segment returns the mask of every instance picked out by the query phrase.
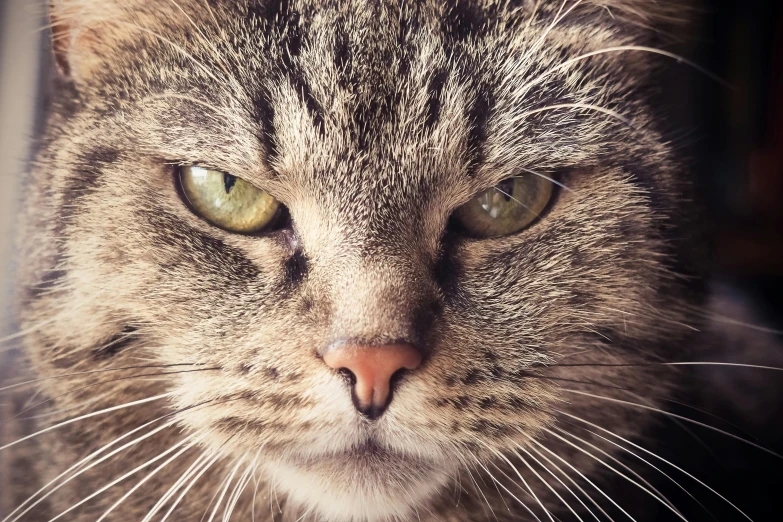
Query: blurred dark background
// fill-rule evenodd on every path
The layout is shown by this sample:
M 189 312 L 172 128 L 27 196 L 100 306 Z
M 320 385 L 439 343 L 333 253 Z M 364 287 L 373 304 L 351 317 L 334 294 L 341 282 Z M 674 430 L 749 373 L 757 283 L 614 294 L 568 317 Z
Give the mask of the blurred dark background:
M 727 320 L 747 325 L 725 323 L 725 350 L 706 353 L 699 360 L 752 363 L 783 367 L 783 280 L 783 0 L 703 0 L 694 17 L 696 22 L 688 32 L 671 35 L 675 43 L 667 48 L 684 56 L 726 81 L 726 86 L 684 64 L 674 64 L 662 74 L 662 109 L 667 112 L 669 137 L 692 162 L 698 185 L 698 193 L 707 210 L 706 227 L 713 244 L 709 259 L 714 274 L 713 289 L 725 299 Z M 756 521 L 783 521 L 783 459 L 726 436 L 696 426 L 663 418 L 653 435 L 658 454 L 692 472 Z M 680 404 L 673 404 L 668 410 L 716 427 L 783 455 L 783 372 L 733 368 L 702 368 L 687 374 L 689 387 Z M 653 482 L 691 521 L 714 520 L 723 521 L 748 520 L 724 501 L 676 471 L 663 465 L 667 473 L 696 497 L 696 501 L 663 476 Z M 669 510 L 649 500 L 645 493 L 629 485 L 621 486 L 631 505 L 645 505 L 645 509 L 632 514 L 644 520 L 679 520 Z
M 688 105 L 681 114 L 693 122 L 682 127 L 686 132 L 690 126 L 693 132 L 683 140 L 693 142 L 685 145 L 694 158 L 701 192 L 706 203 L 715 233 L 715 269 L 720 277 L 752 293 L 767 321 L 780 326 L 783 321 L 783 150 L 783 2 L 775 0 L 709 0 L 698 15 L 699 22 L 693 35 L 684 35 L 686 54 L 711 72 L 726 80 L 728 87 L 723 87 L 704 75 L 678 72 L 669 81 L 684 80 L 677 88 L 687 92 Z

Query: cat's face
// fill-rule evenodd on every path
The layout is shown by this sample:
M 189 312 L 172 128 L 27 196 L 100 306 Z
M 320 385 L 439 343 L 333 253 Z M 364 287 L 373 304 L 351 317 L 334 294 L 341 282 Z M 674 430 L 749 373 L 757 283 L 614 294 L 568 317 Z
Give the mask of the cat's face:
M 28 204 L 27 322 L 52 317 L 30 350 L 41 373 L 142 364 L 198 365 L 151 381 L 125 381 L 115 389 L 129 400 L 171 393 L 157 415 L 182 407 L 177 419 L 208 448 L 255 461 L 284 496 L 331 519 L 408 517 L 462 473 L 530 445 L 530 437 L 544 437 L 565 411 L 630 434 L 645 424 L 625 410 L 568 392 L 592 380 L 633 387 L 648 378 L 641 371 L 576 365 L 650 360 L 681 333 L 672 267 L 679 247 L 665 239 L 679 230 L 673 216 L 683 189 L 668 150 L 653 127 L 654 112 L 644 91 L 652 62 L 644 51 L 615 48 L 647 43 L 648 3 L 628 1 L 580 2 L 427 2 L 404 6 L 395 2 L 134 1 L 129 3 L 63 0 L 54 7 L 60 22 L 59 58 L 73 89 L 58 95 L 59 109 L 34 175 Z M 193 212 L 178 182 L 179 165 L 199 165 L 235 176 L 274 197 L 290 213 L 290 224 L 261 234 L 236 234 L 215 226 Z M 374 420 L 356 410 L 347 378 L 323 362 L 324 351 L 339 341 L 375 346 L 406 341 L 423 353 L 422 365 L 396 380 L 389 408 Z M 559 183 L 541 216 L 520 231 L 496 237 L 473 237 L 452 226 L 454 212 L 487 189 L 533 171 Z M 137 420 L 118 417 L 115 437 Z M 658 394 L 667 383 L 654 380 Z

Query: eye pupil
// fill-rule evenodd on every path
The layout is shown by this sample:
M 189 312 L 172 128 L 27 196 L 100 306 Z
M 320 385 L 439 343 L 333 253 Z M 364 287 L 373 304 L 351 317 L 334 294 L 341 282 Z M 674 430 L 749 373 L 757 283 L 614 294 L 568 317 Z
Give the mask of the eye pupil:
M 236 183 L 237 179 L 236 177 L 229 174 L 224 173 L 223 178 L 224 176 L 224 186 L 226 194 L 230 194 L 231 191 Z
M 497 191 L 503 196 L 505 202 L 509 202 L 512 198 L 512 194 L 514 189 L 514 179 L 505 180 L 496 186 Z

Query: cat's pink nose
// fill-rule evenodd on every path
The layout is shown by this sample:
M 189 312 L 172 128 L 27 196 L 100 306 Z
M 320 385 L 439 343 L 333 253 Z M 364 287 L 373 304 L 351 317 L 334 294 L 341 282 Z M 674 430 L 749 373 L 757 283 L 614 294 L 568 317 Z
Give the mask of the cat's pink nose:
M 326 365 L 336 370 L 347 370 L 352 378 L 354 404 L 359 411 L 371 419 L 379 417 L 388 405 L 391 398 L 392 379 L 403 370 L 414 370 L 422 364 L 422 353 L 411 344 L 399 344 L 375 346 L 370 346 L 342 343 L 330 347 L 322 357 Z

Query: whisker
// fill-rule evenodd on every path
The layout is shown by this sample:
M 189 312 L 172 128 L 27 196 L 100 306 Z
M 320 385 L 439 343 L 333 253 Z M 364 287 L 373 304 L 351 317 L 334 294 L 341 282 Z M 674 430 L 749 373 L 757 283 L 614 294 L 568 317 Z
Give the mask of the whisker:
M 104 512 L 95 522 L 102 522 L 113 511 L 135 492 L 154 476 L 163 469 L 183 454 L 195 446 L 198 442 L 198 440 L 193 440 L 195 436 L 191 436 L 184 439 L 186 440 L 190 439 L 192 441 L 184 445 L 178 452 L 158 466 L 138 482 Z
M 499 192 L 506 197 L 514 201 L 527 210 L 536 215 L 536 217 L 540 217 L 540 215 L 539 214 L 535 212 L 526 205 L 520 201 L 496 186 L 493 189 Z
M 512 492 L 490 472 L 488 468 L 474 455 L 471 452 L 470 455 L 475 461 L 493 481 L 503 489 L 536 519 L 536 521 L 541 522 L 541 520 L 533 510 L 528 506 Z M 498 470 L 502 472 L 499 467 L 495 466 Z M 487 500 L 487 504 L 489 507 L 489 503 Z
M 557 410 L 558 413 L 565 415 L 590 426 L 607 434 L 661 461 L 687 476 L 708 490 L 728 504 L 739 513 L 752 522 L 752 519 L 738 507 L 721 494 L 704 482 L 682 468 L 669 461 L 649 450 L 621 436 L 616 434 L 605 428 L 574 415 Z
M 145 365 L 131 366 L 83 371 L 81 372 L 74 372 L 30 380 L 3 387 L 0 387 L 0 392 L 24 386 L 57 379 L 79 376 L 100 373 L 123 371 L 137 369 L 163 368 L 183 366 L 197 366 L 198 364 L 183 363 L 179 364 Z
M 565 436 L 569 436 L 598 452 L 635 477 L 639 482 L 643 484 L 668 504 L 671 509 L 676 511 L 681 514 L 674 504 L 664 495 L 643 477 L 629 466 L 621 462 L 621 461 L 597 446 L 582 438 L 580 438 L 565 430 L 555 428 Z M 660 472 L 668 478 L 670 477 L 651 464 L 647 463 L 654 469 Z M 681 486 L 676 481 L 672 481 L 687 493 L 689 494 L 687 490 Z M 637 455 L 629 451 L 633 455 L 639 458 Z
M 9 341 L 21 338 L 37 331 L 43 327 L 55 322 L 59 318 L 56 316 L 49 318 L 23 330 L 7 336 L 0 338 L 0 344 L 3 344 Z
M 142 522 L 148 522 L 180 488 L 193 474 L 197 472 L 209 462 L 213 455 L 211 451 L 203 451 L 168 489 L 146 514 Z
M 555 29 L 558 24 L 568 16 L 583 0 L 577 0 L 565 13 L 563 10 L 568 2 L 568 0 L 564 0 L 557 12 L 551 24 L 544 30 L 539 38 L 518 61 L 522 66 L 526 66 L 530 56 L 539 49 L 551 31 Z
M 657 408 L 627 401 L 593 394 L 576 390 L 561 388 L 562 391 L 573 393 L 607 401 L 652 411 L 694 424 L 742 442 L 779 459 L 783 460 L 783 456 L 760 445 L 726 431 L 698 421 Z
M 532 174 L 542 178 L 550 182 L 555 185 L 556 185 L 569 192 L 573 191 L 568 187 L 562 183 L 552 178 L 545 175 L 524 167 L 520 167 L 519 170 L 522 170 L 530 174 Z M 513 176 L 516 177 L 514 178 L 523 176 Z
M 198 481 L 220 458 L 220 454 L 216 453 L 208 463 L 201 468 L 193 479 L 183 490 L 168 510 L 164 515 L 160 522 L 165 522 L 173 512 L 185 496 L 194 486 Z M 150 518 L 145 518 L 144 522 L 149 522 Z
M 239 459 L 231 471 L 229 475 L 225 481 L 224 480 L 225 485 L 223 486 L 214 508 L 207 522 L 213 522 L 215 516 L 223 500 L 234 477 L 244 460 L 244 457 Z
M 250 479 L 251 473 L 255 464 L 256 458 L 254 458 L 252 462 L 249 463 L 245 470 L 239 478 L 231 494 L 226 503 L 222 522 L 229 522 L 237 503 L 238 503 L 240 497 Z
M 115 455 L 133 446 L 162 431 L 175 425 L 177 421 L 172 421 L 161 426 L 121 446 L 83 469 L 79 469 L 114 444 L 136 432 L 162 419 L 163 416 L 137 428 L 114 440 L 70 467 L 52 480 L 32 495 L 4 518 L 2 522 L 15 522 L 48 498 L 57 491 L 82 474 L 86 472 Z M 12 519 L 11 518 L 14 514 L 18 512 L 27 504 L 40 495 L 47 489 L 70 473 L 71 474 L 67 479 L 49 491 Z
M 471 463 L 464 459 L 460 453 L 458 453 L 460 461 L 468 475 L 469 478 L 474 488 L 484 500 L 484 504 L 479 504 L 484 511 L 485 516 L 489 517 L 487 514 L 487 507 L 494 520 L 498 521 L 493 509 L 482 489 L 479 485 L 474 475 L 471 471 L 471 467 L 481 478 L 481 473 L 475 468 L 477 462 L 480 466 L 481 464 L 475 456 L 466 447 L 465 451 L 476 463 L 472 463 Z M 482 477 L 482 481 L 486 485 Z
M 49 520 L 48 522 L 54 522 L 73 510 L 101 494 L 122 481 L 161 459 L 180 448 L 182 445 L 187 443 L 194 436 L 189 436 L 158 455 L 128 472 L 90 495 Z
M 517 430 L 526 438 L 557 459 L 573 471 L 594 488 L 599 493 L 633 522 L 637 522 L 635 518 L 631 515 L 611 497 L 608 495 L 592 481 L 565 459 L 538 441 L 533 437 L 525 433 L 521 430 Z M 593 501 L 599 508 L 603 513 L 603 509 L 598 504 Z M 588 498 L 592 499 L 588 494 Z
M 726 82 L 717 76 L 690 60 L 684 57 L 668 51 L 645 46 L 627 45 L 629 46 L 614 46 L 586 53 L 566 60 L 558 65 L 551 68 L 522 85 L 519 90 L 527 90 L 541 82 L 542 80 L 558 71 L 565 69 L 577 62 L 596 56 L 616 52 L 628 52 L 635 51 L 655 54 L 670 58 L 675 60 L 679 63 L 683 63 L 704 74 L 721 85 L 728 86 Z
M 66 396 L 78 393 L 86 389 L 97 386 L 101 386 L 122 381 L 142 378 L 147 377 L 166 376 L 187 373 L 193 373 L 203 371 L 217 371 L 221 369 L 220 367 L 207 368 L 188 370 L 183 370 L 172 372 L 165 372 L 140 374 L 112 379 L 95 383 L 91 383 L 80 387 L 75 388 L 63 393 L 46 399 L 24 409 L 19 413 L 0 423 L 1 426 L 14 420 L 26 413 L 42 405 Z
M 48 488 L 67 475 L 71 474 L 67 479 L 49 491 L 10 522 L 14 522 L 61 488 L 82 474 L 86 472 L 117 454 L 147 439 L 163 430 L 175 425 L 179 422 L 175 419 L 139 437 L 128 442 L 92 463 L 88 467 L 83 467 L 102 453 L 122 440 L 164 419 L 175 416 L 185 411 L 215 404 L 219 405 L 229 401 L 216 402 L 211 400 L 175 410 L 150 421 L 113 440 L 70 467 L 33 494 L 5 518 L 2 522 L 8 522 L 8 519 Z
M 170 392 L 163 394 L 127 403 L 87 414 L 59 423 L 55 425 L 38 431 L 30 435 L 20 438 L 13 442 L 0 447 L 0 451 L 4 450 L 25 441 L 67 425 L 89 418 L 131 407 L 159 400 L 173 396 L 174 394 Z
M 754 369 L 759 369 L 775 371 L 783 371 L 783 368 L 770 366 L 746 364 L 723 362 L 676 362 L 672 363 L 662 363 L 663 365 L 672 366 L 687 366 L 702 365 L 715 366 L 736 367 Z
M 565 103 L 561 104 L 556 104 L 540 108 L 529 110 L 516 117 L 519 119 L 523 119 L 528 116 L 547 111 L 568 108 L 589 110 L 605 114 L 619 121 L 632 128 L 636 129 L 633 123 L 630 119 L 615 111 L 601 106 L 587 103 Z
M 543 504 L 525 479 L 519 471 L 507 457 L 497 450 L 493 448 L 488 444 L 484 443 L 480 438 L 474 438 L 481 444 L 498 457 L 507 463 L 522 482 L 531 495 L 549 518 L 551 522 L 554 522 L 552 515 L 548 509 Z
M 572 478 L 559 466 L 538 450 L 532 446 L 528 449 L 533 452 L 545 461 L 565 478 L 580 492 L 612 522 L 615 522 L 613 520 L 589 494 Z M 587 505 L 582 502 L 581 498 L 577 495 L 548 468 L 542 465 L 545 469 L 563 485 L 598 522 L 600 522 L 600 520 Z M 516 446 L 526 452 L 522 447 L 515 443 Z M 531 453 L 530 457 L 539 462 Z
M 783 371 L 783 368 L 769 366 L 749 364 L 721 362 L 701 361 L 689 361 L 687 362 L 661 362 L 639 363 L 579 363 L 569 364 L 557 363 L 551 366 L 570 367 L 640 367 L 663 366 L 695 366 L 699 365 L 710 366 L 719 366 L 778 371 Z
M 538 472 L 517 452 L 514 452 L 515 454 L 536 477 L 553 493 L 580 522 L 584 522 L 582 518 L 575 512 L 571 506 Z
M 593 454 L 547 428 L 543 428 L 543 431 L 555 437 L 599 463 L 627 481 L 639 488 L 664 506 L 679 518 L 686 522 L 687 520 L 679 511 L 673 508 L 663 499 L 641 484 L 600 459 Z M 572 434 L 568 434 L 572 437 L 583 442 L 584 440 Z

